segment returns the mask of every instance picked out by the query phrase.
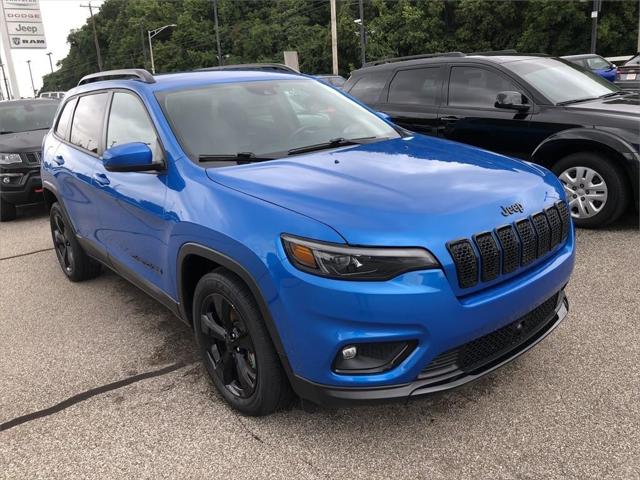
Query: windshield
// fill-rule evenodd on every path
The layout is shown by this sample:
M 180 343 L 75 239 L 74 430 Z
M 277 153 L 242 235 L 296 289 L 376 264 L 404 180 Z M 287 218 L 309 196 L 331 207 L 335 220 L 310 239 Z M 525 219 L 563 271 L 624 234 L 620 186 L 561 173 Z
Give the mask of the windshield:
M 607 94 L 619 91 L 618 87 L 602 78 L 568 62 L 550 58 L 537 58 L 529 60 L 524 60 L 505 63 L 504 66 L 518 75 L 538 90 L 549 100 L 555 104 L 591 99 L 597 98 Z
M 397 131 L 377 116 L 333 89 L 319 82 L 305 79 L 279 80 L 215 84 L 201 88 L 157 93 L 157 97 L 183 148 L 195 162 L 206 157 L 244 155 L 251 154 L 256 157 L 276 157 L 286 155 L 289 150 L 326 143 L 339 146 L 335 139 L 372 141 L 399 137 Z
M 54 116 L 58 107 L 58 102 L 44 101 L 40 103 L 20 103 L 0 104 L 0 134 L 9 133 L 14 133 L 44 129 L 49 129 L 52 124 Z

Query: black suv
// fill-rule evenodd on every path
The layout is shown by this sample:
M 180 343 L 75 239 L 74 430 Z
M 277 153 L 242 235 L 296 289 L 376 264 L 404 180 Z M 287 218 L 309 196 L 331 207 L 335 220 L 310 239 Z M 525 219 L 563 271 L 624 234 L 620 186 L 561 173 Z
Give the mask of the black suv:
M 542 55 L 523 55 L 512 53 L 472 54 L 452 53 L 395 58 L 367 64 L 364 68 L 354 71 L 343 89 L 374 109 L 388 114 L 396 124 L 413 131 L 467 143 L 511 156 L 527 159 L 552 169 L 564 184 L 575 223 L 584 227 L 596 227 L 610 223 L 620 216 L 633 198 L 638 209 L 638 183 L 640 155 L 640 95 L 620 89 L 611 83 L 564 60 Z

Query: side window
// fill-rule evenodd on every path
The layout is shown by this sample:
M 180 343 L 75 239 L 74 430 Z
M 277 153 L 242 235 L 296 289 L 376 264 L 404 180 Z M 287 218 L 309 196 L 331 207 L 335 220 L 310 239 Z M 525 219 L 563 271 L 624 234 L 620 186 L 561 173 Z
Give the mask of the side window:
M 365 103 L 376 103 L 379 99 L 380 95 L 388 77 L 388 72 L 380 72 L 366 75 L 359 79 L 351 89 L 349 93 Z
M 132 94 L 120 92 L 115 92 L 113 98 L 108 122 L 107 133 L 107 141 L 106 148 L 110 148 L 117 145 L 134 142 L 141 142 L 149 145 L 155 162 L 161 161 L 162 153 L 156 133 L 150 119 L 147 114 L 146 108 L 138 98 Z
M 75 106 L 78 100 L 74 98 L 65 104 L 61 113 L 59 116 L 57 124 L 55 129 L 55 133 L 60 137 L 66 140 L 68 139 L 69 128 L 71 123 L 71 120 Z
M 514 84 L 499 74 L 483 68 L 461 66 L 451 68 L 449 88 L 448 105 L 453 106 L 483 108 L 488 108 L 493 109 L 497 94 L 502 91 L 521 91 Z
M 436 68 L 426 68 L 406 70 L 402 70 L 397 73 L 390 84 L 388 99 L 389 103 L 430 105 L 436 105 L 439 99 L 441 84 L 439 75 L 440 69 Z
M 100 144 L 100 140 L 102 136 L 102 122 L 108 98 L 108 93 L 104 93 L 92 94 L 80 97 L 75 112 L 72 124 L 70 142 L 76 145 L 94 153 L 99 153 Z

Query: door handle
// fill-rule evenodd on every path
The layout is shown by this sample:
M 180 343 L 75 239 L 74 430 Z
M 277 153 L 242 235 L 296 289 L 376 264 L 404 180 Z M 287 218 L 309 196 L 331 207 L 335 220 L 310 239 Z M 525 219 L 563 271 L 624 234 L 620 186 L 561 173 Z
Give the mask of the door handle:
M 96 173 L 95 175 L 94 173 L 94 178 L 97 183 L 102 186 L 106 186 L 110 184 L 110 180 L 109 179 L 105 174 L 101 173 Z
M 440 118 L 442 121 L 447 122 L 454 122 L 462 119 L 463 118 L 458 116 L 452 115 L 448 116 L 444 116 Z
M 62 165 L 65 163 L 64 159 L 62 155 L 59 154 L 54 156 L 53 161 L 58 165 Z

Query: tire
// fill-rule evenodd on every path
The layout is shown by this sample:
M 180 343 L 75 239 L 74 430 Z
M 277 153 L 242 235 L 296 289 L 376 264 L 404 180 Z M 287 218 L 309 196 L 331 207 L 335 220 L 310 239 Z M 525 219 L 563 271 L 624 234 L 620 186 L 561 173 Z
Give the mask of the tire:
M 555 164 L 552 169 L 563 184 L 574 223 L 577 227 L 588 228 L 599 228 L 611 223 L 618 219 L 628 206 L 629 194 L 624 173 L 606 156 L 598 153 L 588 152 L 577 152 L 564 157 Z
M 101 272 L 101 264 L 88 256 L 81 247 L 73 231 L 67 218 L 59 204 L 55 202 L 50 209 L 50 223 L 53 243 L 57 258 L 64 273 L 71 281 L 76 282 L 87 280 L 95 277 Z
M 196 286 L 193 304 L 193 322 L 196 341 L 209 376 L 219 392 L 230 405 L 244 415 L 261 416 L 270 414 L 289 405 L 292 399 L 291 389 L 258 307 L 250 291 L 236 276 L 220 268 L 203 276 Z
M 17 214 L 16 213 L 16 205 L 9 203 L 4 200 L 0 199 L 0 222 L 10 221 L 15 219 Z

